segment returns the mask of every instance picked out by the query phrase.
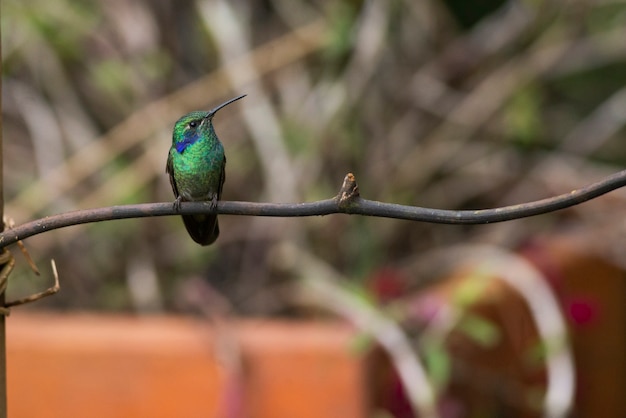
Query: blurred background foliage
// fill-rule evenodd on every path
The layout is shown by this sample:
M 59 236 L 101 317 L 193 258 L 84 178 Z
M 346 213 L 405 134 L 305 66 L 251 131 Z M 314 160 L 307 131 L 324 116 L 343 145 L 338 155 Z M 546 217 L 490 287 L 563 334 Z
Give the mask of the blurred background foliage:
M 58 212 L 119 204 L 174 200 L 164 169 L 174 121 L 191 110 L 208 109 L 243 92 L 249 97 L 220 112 L 214 122 L 228 159 L 223 200 L 298 202 L 334 197 L 346 173 L 355 173 L 363 197 L 388 202 L 451 209 L 499 207 L 568 192 L 622 169 L 626 161 L 626 2 L 617 0 L 475 0 L 372 0 L 158 1 L 136 0 L 4 0 L 2 5 L 3 113 L 6 214 L 18 224 Z M 435 308 L 431 297 L 419 298 L 419 292 L 459 260 L 455 247 L 533 251 L 533 238 L 568 231 L 583 231 L 597 254 L 624 268 L 626 192 L 619 191 L 565 211 L 501 224 L 474 226 L 433 225 L 385 219 L 342 216 L 289 219 L 221 216 L 218 244 L 203 249 L 188 237 L 179 217 L 128 220 L 77 226 L 33 237 L 26 244 L 44 273 L 36 278 L 22 262 L 9 284 L 9 298 L 38 291 L 50 285 L 49 258 L 56 259 L 63 291 L 30 307 L 133 312 L 187 311 L 196 306 L 206 314 L 285 316 L 319 314 L 319 306 L 364 324 L 372 322 L 405 337 L 422 355 L 435 391 L 446 386 L 452 366 L 445 339 L 452 327 L 485 350 L 505 339 L 506 330 L 468 308 L 486 292 L 485 272 L 470 270 L 464 277 L 471 280 L 446 295 L 455 310 L 439 329 L 429 323 Z M 504 402 L 539 405 L 538 399 L 512 385 L 503 391 L 500 376 L 495 373 L 493 393 L 509 392 Z M 523 364 L 549 353 L 550 339 L 545 334 L 517 359 Z M 500 254 L 503 277 L 521 264 Z M 371 331 L 398 364 L 397 347 Z M 472 369 L 457 361 L 456 367 L 466 371 L 473 388 Z M 592 306 L 575 300 L 572 310 Z M 545 312 L 535 311 L 535 321 L 545 320 Z M 387 319 L 375 318 L 382 306 Z M 414 400 L 414 410 L 429 406 Z M 532 294 L 523 296 L 532 309 Z M 356 343 L 368 347 L 368 337 Z
M 164 169 L 174 121 L 187 111 L 210 108 L 236 94 L 247 93 L 249 97 L 220 113 L 214 123 L 228 155 L 227 174 L 223 199 L 280 202 L 310 201 L 335 196 L 347 171 L 356 174 L 362 194 L 369 199 L 447 209 L 488 208 L 538 199 L 577 188 L 621 169 L 626 161 L 626 1 L 561 1 L 437 0 L 315 1 L 269 0 L 258 2 L 216 0 L 174 1 L 4 0 L 2 11 L 6 213 L 19 223 L 66 210 L 173 199 Z M 304 219 L 273 219 L 221 216 L 221 237 L 216 245 L 203 249 L 192 242 L 177 217 L 120 221 L 68 228 L 28 239 L 28 247 L 45 274 L 37 279 L 23 266 L 11 282 L 10 294 L 23 294 L 45 287 L 50 279 L 46 260 L 56 259 L 64 290 L 37 305 L 65 309 L 152 311 L 185 309 L 187 283 L 206 282 L 231 312 L 256 315 L 297 314 L 289 286 L 294 277 L 283 268 L 300 264 L 275 248 L 286 241 L 327 264 L 353 284 L 378 294 L 420 287 L 426 279 L 407 270 L 419 254 L 456 244 L 486 243 L 512 249 L 536 233 L 574 226 L 595 228 L 608 254 L 616 250 L 617 219 L 623 219 L 624 194 L 620 192 L 565 212 L 502 224 L 473 227 L 433 225 L 381 219 L 335 216 Z

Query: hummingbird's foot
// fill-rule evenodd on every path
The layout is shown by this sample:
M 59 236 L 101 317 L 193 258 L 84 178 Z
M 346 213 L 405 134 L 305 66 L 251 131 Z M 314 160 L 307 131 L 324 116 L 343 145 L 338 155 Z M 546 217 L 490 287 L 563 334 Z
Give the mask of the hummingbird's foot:
M 181 195 L 180 197 L 179 195 L 173 203 L 173 207 L 177 212 L 181 210 L 180 209 L 182 199 Z
M 210 206 L 211 210 L 216 210 L 217 208 L 218 198 L 217 194 L 214 194 L 211 199 L 210 202 Z

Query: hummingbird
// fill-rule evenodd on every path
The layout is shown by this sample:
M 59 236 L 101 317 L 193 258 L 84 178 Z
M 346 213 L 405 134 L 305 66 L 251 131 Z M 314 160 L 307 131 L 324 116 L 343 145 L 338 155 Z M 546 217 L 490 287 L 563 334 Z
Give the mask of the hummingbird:
M 242 95 L 231 99 L 221 104 L 209 111 L 193 111 L 180 118 L 174 125 L 172 141 L 172 145 L 169 151 L 166 168 L 175 197 L 174 208 L 179 211 L 181 202 L 186 201 L 205 201 L 210 203 L 211 209 L 215 209 L 221 196 L 225 175 L 226 158 L 223 146 L 217 136 L 211 120 L 220 109 L 246 96 Z M 204 214 L 200 215 L 182 215 L 183 222 L 192 239 L 197 243 L 204 246 L 214 243 L 219 235 L 219 228 L 216 214 Z

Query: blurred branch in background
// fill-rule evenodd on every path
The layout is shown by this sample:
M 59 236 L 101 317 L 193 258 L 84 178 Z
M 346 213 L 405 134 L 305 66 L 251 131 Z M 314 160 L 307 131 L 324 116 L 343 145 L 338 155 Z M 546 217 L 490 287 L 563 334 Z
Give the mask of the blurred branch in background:
M 371 335 L 389 354 L 408 394 L 413 411 L 421 417 L 439 417 L 436 407 L 436 395 L 424 367 L 411 347 L 409 339 L 395 321 L 388 318 L 381 312 L 357 294 L 347 289 L 340 288 L 335 284 L 343 281 L 331 267 L 305 253 L 299 253 L 298 249 L 293 246 L 286 245 L 276 250 L 285 253 L 280 258 L 287 260 L 299 260 L 291 265 L 281 265 L 279 268 L 288 270 L 301 278 L 300 297 L 303 303 L 321 306 L 350 320 L 363 332 Z
M 458 269 L 460 265 L 466 265 L 478 273 L 480 277 L 496 277 L 503 281 L 522 296 L 528 307 L 546 353 L 545 357 L 547 378 L 547 387 L 542 409 L 547 417 L 565 417 L 572 409 L 574 401 L 575 379 L 575 369 L 571 345 L 568 339 L 566 321 L 553 292 L 546 283 L 546 279 L 542 273 L 526 259 L 513 253 L 507 252 L 495 247 L 475 245 L 473 246 L 456 246 L 441 250 L 431 251 L 421 256 L 422 259 L 439 260 L 438 264 L 447 265 L 449 269 Z M 437 313 L 436 319 L 432 320 L 429 328 L 422 334 L 425 341 L 432 337 L 432 333 L 437 339 L 447 338 L 451 330 L 457 327 L 466 313 L 459 311 L 459 306 L 452 305 Z

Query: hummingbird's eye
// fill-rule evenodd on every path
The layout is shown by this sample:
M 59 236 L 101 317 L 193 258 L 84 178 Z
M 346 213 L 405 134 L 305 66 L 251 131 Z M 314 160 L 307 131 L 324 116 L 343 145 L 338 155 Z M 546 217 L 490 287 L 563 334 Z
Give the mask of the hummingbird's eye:
M 196 121 L 192 121 L 189 123 L 189 127 L 191 128 L 195 128 L 197 127 L 197 123 Z

